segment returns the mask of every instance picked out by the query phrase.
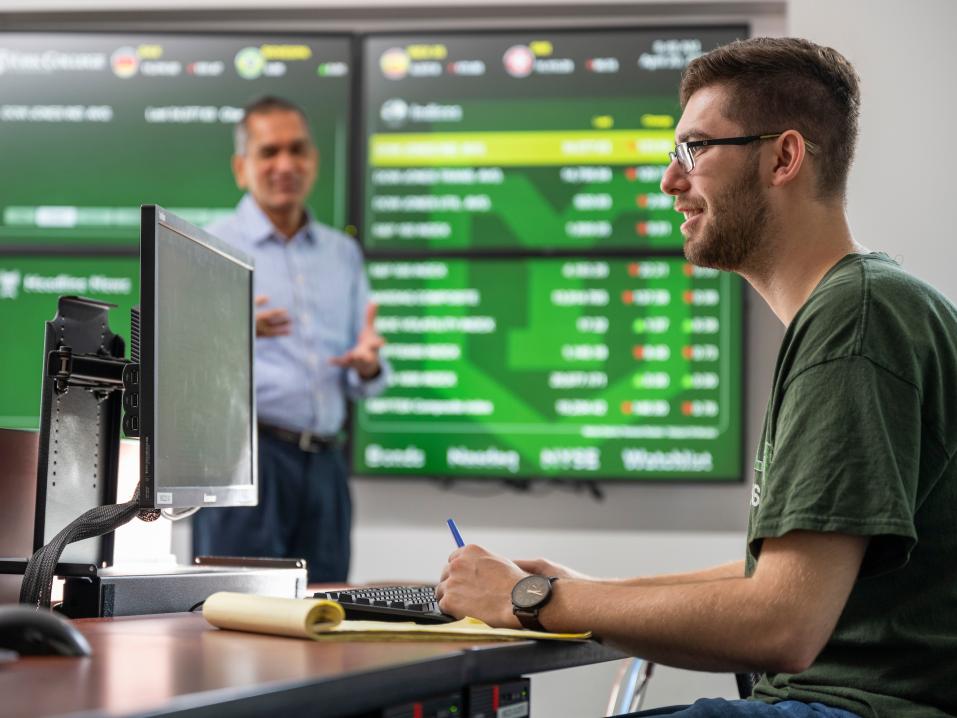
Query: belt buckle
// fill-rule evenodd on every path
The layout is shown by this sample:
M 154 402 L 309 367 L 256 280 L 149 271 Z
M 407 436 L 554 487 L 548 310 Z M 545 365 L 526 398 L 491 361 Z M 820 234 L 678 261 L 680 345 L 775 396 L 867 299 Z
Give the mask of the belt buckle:
M 298 445 L 301 451 L 306 452 L 315 453 L 315 449 L 312 444 L 313 433 L 304 430 L 299 436 Z

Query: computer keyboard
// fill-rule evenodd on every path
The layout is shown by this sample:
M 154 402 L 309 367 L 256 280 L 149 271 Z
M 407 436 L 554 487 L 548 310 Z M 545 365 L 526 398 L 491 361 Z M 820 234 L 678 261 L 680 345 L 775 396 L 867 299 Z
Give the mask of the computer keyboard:
M 345 610 L 346 619 L 351 620 L 411 621 L 421 623 L 442 623 L 454 621 L 455 618 L 441 612 L 434 594 L 434 586 L 424 585 L 422 586 L 394 586 L 359 588 L 316 592 L 313 597 L 338 601 Z

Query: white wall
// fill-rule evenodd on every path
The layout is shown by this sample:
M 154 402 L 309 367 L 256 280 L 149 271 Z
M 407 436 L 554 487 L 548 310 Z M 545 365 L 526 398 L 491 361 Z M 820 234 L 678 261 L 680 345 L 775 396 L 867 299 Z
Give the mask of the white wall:
M 954 197 L 954 168 L 947 140 L 957 113 L 957 43 L 953 37 L 957 22 L 957 2 L 948 0 L 790 0 L 788 16 L 789 32 L 838 49 L 855 65 L 862 79 L 862 114 L 859 147 L 850 182 L 848 213 L 856 239 L 870 248 L 883 250 L 903 263 L 904 268 L 938 286 L 951 300 L 957 299 L 957 238 L 952 217 Z

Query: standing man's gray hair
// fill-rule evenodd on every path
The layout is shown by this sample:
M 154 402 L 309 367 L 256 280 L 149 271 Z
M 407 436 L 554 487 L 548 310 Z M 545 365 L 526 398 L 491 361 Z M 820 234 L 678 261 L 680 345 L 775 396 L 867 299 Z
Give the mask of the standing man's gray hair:
M 263 96 L 252 101 L 243 108 L 243 117 L 234 127 L 234 155 L 244 156 L 246 152 L 248 139 L 248 118 L 253 115 L 260 114 L 268 114 L 279 111 L 297 113 L 302 119 L 311 137 L 308 119 L 301 107 L 291 101 L 275 96 Z

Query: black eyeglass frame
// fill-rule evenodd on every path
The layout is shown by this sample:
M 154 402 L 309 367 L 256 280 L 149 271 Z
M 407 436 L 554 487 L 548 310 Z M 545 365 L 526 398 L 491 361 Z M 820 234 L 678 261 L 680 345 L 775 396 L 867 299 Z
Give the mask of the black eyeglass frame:
M 677 160 L 687 175 L 695 168 L 694 154 L 691 150 L 701 147 L 721 145 L 746 145 L 756 141 L 771 139 L 781 136 L 785 131 L 780 132 L 727 138 L 713 138 L 677 143 L 673 152 L 669 152 L 669 158 L 672 163 Z M 818 151 L 817 145 L 809 140 L 804 140 L 807 151 L 813 154 Z M 687 156 L 687 162 L 682 158 Z

